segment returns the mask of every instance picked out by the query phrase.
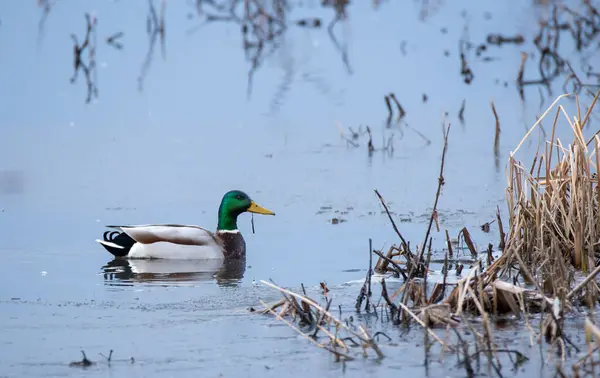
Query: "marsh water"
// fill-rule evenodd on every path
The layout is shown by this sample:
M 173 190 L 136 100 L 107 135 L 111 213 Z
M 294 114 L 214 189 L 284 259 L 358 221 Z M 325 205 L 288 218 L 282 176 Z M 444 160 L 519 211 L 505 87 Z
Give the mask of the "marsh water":
M 297 290 L 301 283 L 316 294 L 320 282 L 326 282 L 344 318 L 377 323 L 353 314 L 353 306 L 368 267 L 368 238 L 378 250 L 399 241 L 372 189 L 384 195 L 406 239 L 421 244 L 436 190 L 443 139 L 442 124 L 451 123 L 443 193 L 439 205 L 440 225 L 454 236 L 466 225 L 481 251 L 499 239 L 495 227 L 487 234 L 478 226 L 494 219 L 497 206 L 505 213 L 506 160 L 528 129 L 560 92 L 528 87 L 522 102 L 515 85 L 522 51 L 530 51 L 538 20 L 552 8 L 529 1 L 387 2 L 356 1 L 346 7 L 347 18 L 333 26 L 334 40 L 326 28 L 336 12 L 315 0 L 295 2 L 287 15 L 290 25 L 272 50 L 266 51 L 249 84 L 252 61 L 245 58 L 239 23 L 220 21 L 205 23 L 190 1 L 169 1 L 165 8 L 164 54 L 159 36 L 149 54 L 150 42 L 147 1 L 56 1 L 47 15 L 32 1 L 0 2 L 0 247 L 2 262 L 0 285 L 0 377 L 95 376 L 217 377 L 302 375 L 335 376 L 465 376 L 453 360 L 423 368 L 422 334 L 380 324 L 393 341 L 381 343 L 386 359 L 339 363 L 272 317 L 248 313 L 248 308 L 279 299 L 279 293 L 258 283 L 267 279 Z M 110 224 L 181 223 L 216 228 L 216 212 L 223 193 L 240 188 L 261 205 L 275 211 L 276 217 L 242 215 L 238 222 L 248 247 L 247 265 L 242 278 L 214 277 L 211 268 L 199 262 L 117 262 L 96 241 Z M 86 11 L 97 19 L 94 80 L 97 91 L 86 104 L 88 90 L 82 69 L 73 83 L 73 33 L 81 45 L 86 32 Z M 470 53 L 474 79 L 468 86 L 461 77 L 458 41 L 467 36 L 474 44 L 483 43 L 488 33 L 523 34 L 526 44 L 488 48 L 485 60 Z M 402 122 L 388 127 L 384 96 L 392 91 L 407 112 Z M 366 126 L 370 128 L 376 150 L 368 154 L 366 133 L 358 136 L 355 147 L 343 138 Z M 517 328 L 505 330 L 507 340 L 527 350 L 528 337 Z M 495 120 L 489 104 L 493 100 L 501 121 L 500 153 L 494 154 Z M 80 350 L 99 363 L 84 371 L 68 364 L 81 358 Z M 516 374 L 545 376 L 539 361 L 532 361 Z M 320 28 L 295 27 L 293 20 L 317 17 L 324 21 Z M 121 31 L 122 50 L 104 41 Z M 445 233 L 433 232 L 435 250 L 441 251 Z M 520 152 L 533 156 L 537 144 L 526 142 Z M 101 355 L 112 349 L 114 361 L 108 366 Z M 391 138 L 394 151 L 379 149 Z M 465 99 L 464 122 L 457 116 Z

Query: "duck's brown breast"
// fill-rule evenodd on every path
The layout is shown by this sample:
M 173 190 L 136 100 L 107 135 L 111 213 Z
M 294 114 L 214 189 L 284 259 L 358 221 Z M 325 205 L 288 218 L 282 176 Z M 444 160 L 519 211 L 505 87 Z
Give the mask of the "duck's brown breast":
M 221 243 L 223 249 L 224 257 L 227 259 L 238 259 L 245 258 L 246 252 L 246 246 L 245 241 L 243 237 L 240 232 L 229 232 L 217 231 L 216 235 Z

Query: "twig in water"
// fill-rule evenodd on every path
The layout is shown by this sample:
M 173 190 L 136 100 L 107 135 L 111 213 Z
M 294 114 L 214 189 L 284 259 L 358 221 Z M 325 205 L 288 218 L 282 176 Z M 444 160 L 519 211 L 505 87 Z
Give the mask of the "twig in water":
M 326 296 L 329 291 L 328 287 L 327 287 L 326 283 L 322 282 L 320 282 L 320 285 L 323 291 L 323 295 Z
M 568 293 L 566 299 L 571 300 L 575 294 L 576 294 L 587 285 L 590 281 L 594 279 L 597 274 L 600 273 L 600 266 L 597 266 L 594 270 L 594 271 L 589 274 L 580 284 Z
M 409 125 L 406 125 L 406 127 L 410 129 L 416 133 L 418 135 L 425 141 L 426 145 L 430 145 L 431 144 L 431 140 L 429 139 L 422 133 L 418 130 L 414 128 Z
M 444 170 L 445 158 L 447 150 L 448 144 L 448 137 L 451 125 L 449 123 L 444 134 L 444 146 L 442 152 L 441 162 L 440 167 L 440 173 L 438 179 L 438 186 L 432 211 L 427 231 L 425 237 L 423 246 L 424 246 L 429 236 L 434 219 L 437 218 L 437 206 L 441 192 L 441 189 L 445 182 L 443 175 Z
M 441 189 L 445 182 L 443 175 L 445 162 L 445 158 L 448 144 L 448 137 L 451 125 L 449 123 L 447 127 L 443 132 L 444 136 L 444 143 L 440 166 L 440 171 L 438 179 L 438 185 L 433 207 L 428 226 L 422 246 L 416 259 L 415 263 L 410 266 L 407 282 L 407 286 L 418 273 L 420 270 L 424 268 L 422 263 L 423 259 L 423 255 L 430 234 L 434 219 L 437 213 L 437 206 L 441 192 Z M 401 297 L 402 308 L 405 309 L 408 302 L 407 290 L 404 290 Z M 428 274 L 425 271 L 424 274 Z
M 369 239 L 369 269 L 363 285 L 357 298 L 355 306 L 357 312 L 359 312 L 362 305 L 363 299 L 364 301 L 366 298 L 365 311 L 369 311 L 370 304 L 371 288 L 371 277 L 373 272 L 372 267 L 372 239 Z
M 446 346 L 444 342 L 420 319 L 405 305 L 401 302 L 398 302 L 399 306 L 407 313 L 424 328 L 425 328 L 428 333 L 443 347 L 445 347 Z
M 124 34 L 123 32 L 118 32 L 106 38 L 106 43 L 110 45 L 119 50 L 123 49 L 123 45 L 122 43 L 118 41 Z
M 104 356 L 101 352 L 100 355 L 100 356 L 104 357 L 110 365 L 110 363 L 112 358 L 113 352 L 112 348 L 109 352 L 109 353 L 108 357 Z
M 376 250 L 373 250 L 372 253 L 374 253 L 384 260 L 393 265 L 393 266 L 400 275 L 402 275 L 406 282 L 407 278 L 405 271 L 397 264 L 391 259 L 380 252 Z
M 486 222 L 480 226 L 482 231 L 485 233 L 489 233 L 490 231 L 490 225 L 496 221 L 494 220 L 490 222 Z
M 438 185 L 432 210 L 428 226 L 422 246 L 420 254 L 418 260 L 420 262 L 422 258 L 425 248 L 427 241 L 429 237 L 434 220 L 437 216 L 437 206 L 441 192 L 442 187 L 445 183 L 444 176 L 443 177 L 444 171 L 445 160 L 448 144 L 448 137 L 451 125 L 449 123 L 444 133 L 444 143 L 441 160 L 439 177 L 438 178 Z M 410 272 L 409 274 L 409 278 L 412 278 Z
M 314 332 L 311 336 L 312 338 L 316 338 L 318 330 L 322 328 L 320 327 L 321 323 L 324 319 L 325 315 L 325 313 L 323 313 L 319 312 L 319 315 L 315 324 L 315 328 Z M 332 302 L 332 299 L 328 299 L 326 303 L 326 307 L 325 310 L 328 311 Z
M 395 103 L 397 108 L 398 108 L 399 114 L 397 119 L 398 121 L 405 117 L 406 113 L 401 105 L 395 96 L 394 93 L 390 93 L 389 96 L 394 102 Z
M 355 341 L 352 337 L 346 337 L 341 339 L 343 341 L 350 341 L 352 344 L 352 346 L 357 347 L 361 345 Z
M 82 360 L 80 361 L 71 362 L 69 365 L 71 367 L 88 367 L 95 364 L 95 362 L 89 360 L 83 350 L 81 350 L 82 356 Z
M 371 289 L 371 278 L 373 273 L 372 262 L 372 240 L 373 239 L 369 238 L 369 268 L 367 280 L 368 282 L 367 299 L 365 307 L 365 309 L 368 313 L 368 310 L 370 302 L 370 298 L 372 294 Z
M 366 126 L 366 130 L 368 134 L 369 137 L 368 144 L 367 144 L 369 156 L 373 155 L 372 154 L 375 150 L 372 140 L 372 134 L 369 126 Z
M 487 258 L 487 266 L 489 266 L 493 263 L 494 259 L 492 253 L 493 249 L 493 245 L 490 243 L 489 245 L 488 243 Z
M 468 85 L 471 83 L 474 78 L 474 75 L 471 69 L 468 64 L 464 50 L 464 45 L 469 43 L 463 40 L 459 40 L 459 52 L 461 63 L 461 71 L 460 73 L 462 77 L 463 75 L 464 82 Z
M 410 250 L 406 241 L 400 232 L 395 223 L 383 198 L 376 188 L 375 190 L 374 188 L 375 195 L 376 194 L 385 210 L 391 223 L 392 223 L 392 226 L 396 233 L 398 235 L 402 242 L 403 247 L 406 253 L 408 253 L 412 260 L 412 255 L 410 252 Z
M 500 123 L 498 115 L 495 108 L 494 102 L 492 99 L 491 103 L 491 107 L 495 118 L 495 128 L 494 149 L 494 155 L 497 162 L 499 158 L 499 149 L 500 127 Z
M 391 337 L 388 336 L 388 335 L 381 331 L 377 331 L 379 332 L 376 332 L 373 336 L 374 339 L 378 340 L 378 338 L 381 334 L 382 335 L 387 338 L 388 341 L 392 341 Z
M 464 265 L 460 263 L 458 265 L 457 263 L 456 270 L 456 275 L 459 276 L 460 276 L 464 267 Z
M 392 323 L 393 322 L 395 322 L 395 318 L 399 311 L 398 307 L 390 300 L 389 295 L 387 291 L 387 287 L 386 285 L 385 278 L 383 278 L 381 282 L 382 288 L 382 296 L 384 300 L 390 308 L 391 312 Z
M 464 125 L 464 114 L 466 103 L 466 99 L 463 99 L 461 106 L 461 107 L 458 114 L 458 118 L 462 125 L 463 123 Z
M 430 297 L 427 301 L 427 304 L 429 305 L 440 302 L 445 296 L 445 292 L 447 283 L 447 277 L 449 269 L 448 264 L 448 254 L 446 251 L 442 269 L 443 277 L 442 284 L 436 283 Z
M 507 43 L 520 45 L 524 42 L 524 38 L 523 36 L 519 34 L 514 36 L 507 36 L 509 37 L 499 34 L 489 34 L 487 37 L 487 43 L 490 45 L 495 45 L 500 46 L 503 44 L 507 44 Z
M 469 232 L 467 228 L 465 226 L 460 232 L 463 236 L 465 243 L 466 243 L 469 250 L 473 259 L 477 259 L 477 252 L 474 244 L 472 240 Z
M 358 138 L 360 135 L 360 125 L 359 128 L 359 132 L 354 132 L 349 126 L 348 128 L 352 136 L 351 138 L 346 137 L 344 133 L 344 130 L 342 126 L 339 122 L 340 121 L 336 121 L 336 123 L 340 132 L 341 137 L 347 142 L 347 146 L 349 144 L 354 147 L 358 149 L 359 145 L 353 140 Z
M 448 255 L 451 259 L 453 256 L 453 254 L 452 243 L 449 236 L 449 234 L 447 228 L 445 231 L 446 235 L 446 239 L 448 251 Z
M 528 56 L 525 52 L 521 52 L 521 61 L 519 70 L 517 78 L 517 86 L 521 100 L 522 101 L 524 101 L 524 83 L 523 78 L 524 74 L 525 66 Z
M 389 95 L 387 95 L 384 97 L 388 110 L 388 114 L 387 123 L 388 127 L 390 127 L 393 114 L 393 112 L 390 101 Z
M 496 215 L 498 224 L 499 232 L 499 236 L 500 240 L 498 248 L 502 251 L 505 247 L 505 235 L 500 214 L 499 206 L 497 206 L 497 213 Z
M 462 349 L 464 357 L 462 364 L 464 364 L 467 374 L 467 378 L 473 378 L 474 376 L 474 370 L 471 364 L 470 358 L 469 347 L 467 342 L 463 339 L 458 331 L 454 328 L 452 328 L 460 342 Z

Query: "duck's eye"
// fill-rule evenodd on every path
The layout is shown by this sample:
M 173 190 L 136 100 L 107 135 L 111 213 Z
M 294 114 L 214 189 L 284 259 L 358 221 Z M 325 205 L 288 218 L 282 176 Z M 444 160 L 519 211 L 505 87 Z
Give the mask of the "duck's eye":
M 242 196 L 241 195 L 237 195 L 236 197 L 238 200 L 242 200 Z

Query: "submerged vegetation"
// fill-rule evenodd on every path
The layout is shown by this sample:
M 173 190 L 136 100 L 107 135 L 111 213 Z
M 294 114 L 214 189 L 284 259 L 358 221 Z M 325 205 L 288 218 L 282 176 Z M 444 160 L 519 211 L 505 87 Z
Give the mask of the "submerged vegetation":
M 499 209 L 496 218 L 500 239 L 496 256 L 492 244 L 483 252 L 477 251 L 467 229 L 459 231 L 471 254 L 470 266 L 465 274 L 461 273 L 463 266 L 455 256 L 448 230 L 441 231 L 437 217 L 437 206 L 444 181 L 444 164 L 450 128 L 446 127 L 437 189 L 429 223 L 423 241 L 413 249 L 396 225 L 381 194 L 375 190 L 400 241 L 386 253 L 371 249 L 367 276 L 353 307 L 362 317 L 372 315 L 382 322 L 388 322 L 400 327 L 410 327 L 414 322 L 424 330 L 424 365 L 430 362 L 434 347 L 438 348 L 438 357 L 443 360 L 445 354 L 454 354 L 468 377 L 474 376 L 485 366 L 492 375 L 503 377 L 506 364 L 516 369 L 528 360 L 528 355 L 537 343 L 558 376 L 598 376 L 595 355 L 600 349 L 600 329 L 595 323 L 594 311 L 600 297 L 596 276 L 600 271 L 600 191 L 596 170 L 600 163 L 600 129 L 586 140 L 584 130 L 588 129 L 600 94 L 600 90 L 583 113 L 579 107 L 575 116 L 569 116 L 560 101 L 570 96 L 580 99 L 575 95 L 560 95 L 528 131 L 508 160 L 506 193 L 508 221 L 502 219 Z M 384 332 L 375 332 L 365 325 L 356 325 L 352 316 L 342 319 L 342 304 L 338 304 L 340 314 L 336 317 L 331 311 L 333 299 L 325 284 L 320 284 L 324 305 L 309 297 L 305 289 L 299 294 L 262 280 L 265 285 L 282 292 L 283 299 L 258 311 L 273 315 L 319 347 L 329 351 L 339 361 L 350 361 L 362 355 L 383 358 L 391 340 Z M 527 349 L 509 348 L 502 339 L 494 336 L 494 328 L 512 319 L 519 319 L 529 341 Z M 515 157 L 521 146 L 543 122 L 549 123 L 549 118 L 553 118 L 551 130 L 527 165 Z M 446 243 L 441 277 L 432 279 L 432 232 L 445 234 Z M 571 329 L 584 329 L 586 345 L 565 330 L 565 322 L 573 322 Z M 573 140 L 567 145 L 557 137 L 559 128 L 570 128 Z M 395 277 L 403 283 L 393 293 L 388 289 L 388 281 Z M 455 282 L 451 282 L 449 275 L 453 262 L 456 266 Z M 381 295 L 376 302 L 372 292 L 376 290 Z M 373 256 L 378 258 L 373 266 Z

